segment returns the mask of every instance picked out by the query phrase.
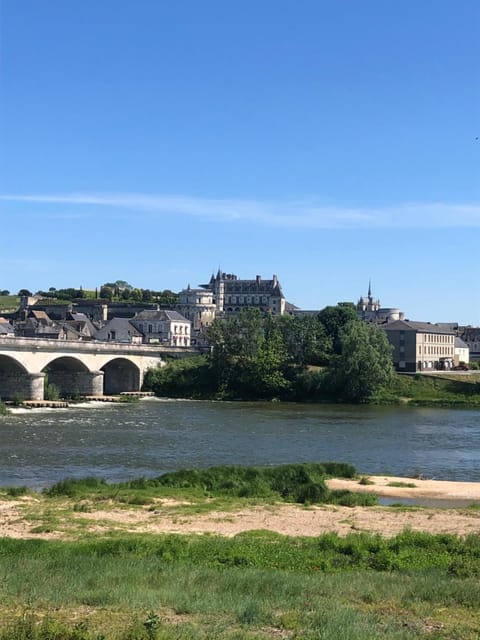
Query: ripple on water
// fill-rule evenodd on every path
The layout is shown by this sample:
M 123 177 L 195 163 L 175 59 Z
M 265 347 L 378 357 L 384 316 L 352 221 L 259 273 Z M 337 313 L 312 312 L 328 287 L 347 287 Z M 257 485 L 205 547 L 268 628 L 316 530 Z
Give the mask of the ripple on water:
M 279 403 L 227 403 L 149 399 L 134 405 L 115 405 L 107 403 L 88 403 L 88 407 L 77 405 L 69 409 L 34 409 L 0 418 L 0 485 L 19 484 L 42 487 L 69 476 L 101 475 L 107 479 L 118 480 L 140 476 L 154 476 L 166 471 L 187 467 L 202 467 L 219 464 L 267 465 L 291 462 L 333 460 L 351 462 L 362 473 L 387 473 L 406 476 L 415 469 L 427 477 L 480 481 L 480 411 L 418 410 L 412 408 L 332 407 L 317 405 L 283 405 Z

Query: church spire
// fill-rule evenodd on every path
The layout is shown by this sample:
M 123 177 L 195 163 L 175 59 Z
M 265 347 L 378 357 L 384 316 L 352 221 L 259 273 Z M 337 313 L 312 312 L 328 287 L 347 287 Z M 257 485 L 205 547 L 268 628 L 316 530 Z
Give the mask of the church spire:
M 368 296 L 370 299 L 371 297 L 371 279 L 369 279 Z

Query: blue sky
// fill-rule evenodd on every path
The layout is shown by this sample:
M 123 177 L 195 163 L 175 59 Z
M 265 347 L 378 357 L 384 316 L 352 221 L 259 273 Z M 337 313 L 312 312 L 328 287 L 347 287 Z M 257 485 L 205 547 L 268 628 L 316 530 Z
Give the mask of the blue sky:
M 83 286 L 88 289 L 119 278 L 144 288 L 177 290 L 204 282 L 219 268 L 245 278 L 278 276 L 288 300 L 303 308 L 317 308 L 365 295 L 370 278 L 374 293 L 385 306 L 398 306 L 412 319 L 480 324 L 477 265 L 480 257 L 480 4 L 475 0 L 361 0 L 202 0 L 81 0 L 0 0 L 0 289 Z

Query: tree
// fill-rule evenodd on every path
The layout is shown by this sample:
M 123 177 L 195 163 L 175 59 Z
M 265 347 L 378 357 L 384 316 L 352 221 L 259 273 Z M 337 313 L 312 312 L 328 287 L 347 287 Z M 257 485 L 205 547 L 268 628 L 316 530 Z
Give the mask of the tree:
M 290 362 L 301 366 L 312 365 L 320 365 L 324 364 L 329 360 L 332 350 L 332 340 L 327 334 L 324 325 L 320 322 L 316 316 L 309 315 L 294 317 L 285 314 L 277 319 L 278 327 L 283 339 L 286 351 L 286 356 Z
M 142 301 L 145 302 L 149 303 L 153 301 L 153 295 L 151 290 L 147 289 L 142 289 Z
M 172 309 L 178 304 L 179 298 L 178 294 L 168 289 L 162 291 L 152 292 L 153 296 L 160 305 L 166 308 Z
M 392 348 L 384 331 L 376 327 L 360 321 L 354 321 L 346 324 L 339 332 L 340 353 L 332 363 L 329 375 L 329 382 L 332 390 L 338 399 L 348 402 L 360 402 L 368 400 L 376 392 L 387 385 L 392 381 L 394 373 L 392 359 Z
M 107 299 L 111 301 L 113 298 L 114 292 L 112 288 L 106 285 L 103 285 L 100 289 L 99 296 L 100 298 Z
M 334 353 L 339 354 L 341 350 L 339 335 L 342 329 L 350 322 L 361 322 L 358 317 L 356 312 L 355 307 L 352 303 L 342 303 L 335 306 L 326 306 L 318 315 L 318 319 L 324 327 L 327 335 L 331 338 Z
M 20 289 L 17 295 L 21 297 L 24 296 L 28 296 L 28 297 L 32 296 L 32 292 L 26 289 Z
M 208 331 L 208 335 L 211 346 L 210 362 L 220 390 L 230 395 L 245 398 L 268 398 L 277 396 L 288 386 L 282 368 L 286 360 L 283 339 L 273 318 L 255 309 L 247 309 L 236 316 L 226 319 L 214 321 Z

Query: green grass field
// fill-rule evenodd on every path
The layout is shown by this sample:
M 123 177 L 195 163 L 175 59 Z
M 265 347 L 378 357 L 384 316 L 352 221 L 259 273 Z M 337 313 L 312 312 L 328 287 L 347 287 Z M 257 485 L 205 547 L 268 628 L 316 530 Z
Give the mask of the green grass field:
M 374 403 L 385 404 L 410 404 L 416 406 L 436 406 L 457 407 L 480 406 L 480 373 L 472 372 L 468 374 L 444 372 L 433 375 L 401 375 L 397 374 L 389 388 L 379 393 L 374 399 Z
M 478 582 L 480 563 L 480 536 L 460 540 L 454 537 L 406 533 L 388 540 L 356 533 L 343 539 L 331 534 L 312 539 L 284 537 L 265 533 L 248 533 L 229 539 L 212 536 L 133 536 L 78 542 L 0 540 L 0 638 L 49 640 L 238 639 L 277 638 L 337 640 L 414 639 L 423 638 L 473 640 L 479 633 L 480 592 Z
M 295 501 L 306 482 L 323 486 L 323 479 L 335 473 L 357 478 L 354 467 L 343 463 L 324 463 L 265 468 L 220 467 L 202 470 L 186 470 L 152 479 L 110 484 L 98 479 L 65 480 L 39 495 L 21 487 L 0 490 L 0 504 L 15 504 L 20 517 L 31 523 L 30 539 L 0 538 L 0 640 L 381 640 L 478 640 L 480 633 L 480 533 L 467 536 L 434 535 L 407 530 L 391 538 L 355 531 L 344 537 L 331 533 L 315 537 L 290 537 L 266 531 L 249 531 L 229 538 L 215 535 L 130 533 L 127 528 L 94 530 L 92 523 L 69 528 L 68 521 L 99 508 L 104 515 L 109 510 L 159 508 L 158 498 L 172 497 L 180 502 L 160 508 L 179 515 L 218 509 L 239 509 L 257 504 L 268 505 Z M 34 539 L 39 533 L 52 539 Z
M 10 296 L 0 296 L 0 312 L 8 311 L 9 312 L 14 311 L 19 308 L 20 298 L 17 296 L 8 295 Z

